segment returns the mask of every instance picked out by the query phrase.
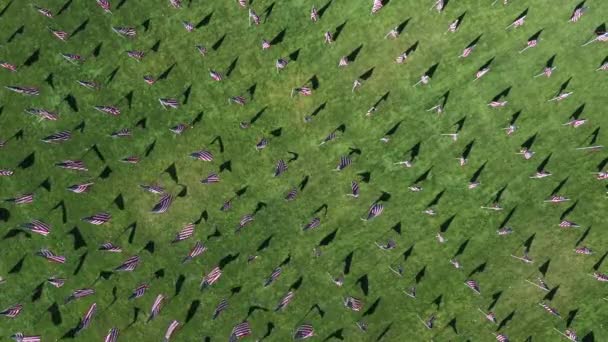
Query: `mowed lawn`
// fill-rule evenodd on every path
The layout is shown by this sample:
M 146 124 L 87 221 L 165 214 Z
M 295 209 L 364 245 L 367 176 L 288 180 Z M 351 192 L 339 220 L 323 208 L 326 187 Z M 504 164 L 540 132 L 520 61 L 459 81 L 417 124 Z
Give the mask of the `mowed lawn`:
M 247 10 L 234 1 L 184 1 L 182 9 L 171 8 L 168 1 L 112 1 L 112 14 L 106 14 L 93 0 L 40 2 L 55 13 L 53 20 L 38 14 L 28 1 L 0 1 L 0 60 L 18 65 L 18 72 L 0 70 L 0 86 L 39 86 L 40 96 L 31 97 L 0 90 L 0 140 L 8 141 L 0 150 L 0 169 L 14 170 L 14 176 L 0 178 L 0 198 L 6 199 L 33 192 L 36 200 L 30 204 L 1 203 L 0 311 L 20 302 L 24 307 L 18 318 L 1 318 L 0 341 L 19 331 L 51 342 L 67 336 L 94 301 L 99 306 L 91 325 L 74 336 L 79 341 L 101 341 L 113 326 L 120 330 L 119 341 L 159 341 L 173 319 L 182 324 L 171 341 L 226 341 L 235 325 L 247 319 L 254 333 L 245 340 L 288 341 L 301 323 L 313 324 L 316 340 L 375 341 L 493 341 L 496 333 L 504 333 L 513 341 L 557 341 L 568 326 L 588 342 L 608 340 L 608 286 L 590 276 L 595 272 L 607 273 L 606 185 L 594 177 L 606 165 L 606 150 L 592 152 L 575 148 L 606 144 L 607 71 L 596 71 L 608 55 L 603 41 L 581 47 L 608 18 L 608 6 L 600 0 L 587 0 L 588 10 L 577 23 L 567 22 L 579 1 L 513 1 L 507 6 L 489 1 L 451 0 L 440 14 L 427 1 L 392 0 L 374 16 L 370 14 L 372 1 L 335 0 L 327 2 L 254 0 L 252 6 L 263 23 L 249 26 Z M 140 184 L 161 184 L 175 199 L 166 214 L 149 213 L 160 196 L 142 191 Z M 36 218 L 53 226 L 49 236 L 19 233 L 15 229 Z M 217 283 L 201 292 L 201 278 L 219 264 L 224 273 Z M 172 245 L 171 241 L 183 225 L 198 221 L 193 238 Z M 40 107 L 59 113 L 58 121 L 41 121 L 23 110 Z M 135 254 L 142 259 L 135 271 L 105 274 Z M 50 263 L 34 254 L 43 247 L 68 258 L 64 265 Z M 53 164 L 68 159 L 85 161 L 87 173 L 60 169 Z M 168 297 L 158 317 L 147 323 L 150 307 L 158 293 Z M 104 211 L 112 214 L 111 222 L 96 227 L 80 219 Z M 45 144 L 41 138 L 68 129 L 73 137 L 62 144 Z M 198 240 L 209 249 L 189 263 L 180 263 Z M 65 297 L 81 288 L 93 288 L 96 294 L 65 304 Z M 95 183 L 88 194 L 74 194 L 65 187 L 90 180 Z M 361 312 L 349 311 L 341 302 L 349 295 L 365 302 Z M 111 31 L 116 26 L 136 27 L 138 36 L 126 39 Z M 381 215 L 368 221 L 361 220 L 375 201 L 385 206 Z M 151 286 L 143 298 L 127 300 L 134 288 L 143 282 Z M 122 113 L 115 118 L 92 109 L 100 105 L 120 107 Z M 284 311 L 273 310 L 290 288 L 296 296 Z M 211 163 L 193 159 L 188 154 L 203 149 L 214 153 Z M 550 78 L 536 77 L 553 55 L 556 68 Z M 487 104 L 508 89 L 507 106 L 493 109 Z M 178 98 L 180 108 L 164 110 L 157 98 Z M 293 87 L 313 86 L 312 96 L 290 96 Z M 235 229 L 245 214 L 255 214 L 253 222 L 236 235 Z M 66 43 L 54 38 L 48 27 L 73 33 Z M 122 247 L 122 254 L 97 250 L 106 241 Z M 434 65 L 436 69 L 428 85 L 412 87 Z M 102 86 L 97 91 L 80 87 L 76 80 L 94 80 Z M 133 130 L 131 138 L 111 138 L 109 134 L 125 127 Z M 86 59 L 78 65 L 63 59 L 61 53 L 80 54 Z M 516 154 L 526 142 L 535 153 L 529 161 Z M 334 171 L 341 157 L 350 155 L 353 163 L 340 172 Z M 283 274 L 266 288 L 264 281 L 281 264 Z M 230 305 L 215 321 L 212 314 L 222 298 Z M 281 159 L 287 162 L 287 172 L 274 178 L 274 166 Z M 530 284 L 542 275 L 552 291 L 546 292 Z M 540 32 L 537 46 L 519 54 L 530 37 Z M 579 127 L 564 126 L 576 112 L 586 123 Z M 530 180 L 542 163 L 552 177 Z M 181 135 L 172 134 L 169 127 L 196 122 Z M 554 193 L 571 199 L 561 204 L 543 203 Z M 524 26 L 504 30 L 527 9 Z M 141 63 L 126 56 L 129 49 L 146 52 Z M 446 32 L 450 22 L 464 14 L 457 33 Z M 476 71 L 490 60 L 490 72 L 474 82 Z M 206 185 L 199 181 L 214 171 L 222 181 Z M 60 289 L 45 282 L 51 276 L 67 278 Z M 541 301 L 560 311 L 561 320 L 538 306 Z M 499 325 L 491 324 L 478 309 L 495 312 Z M 478 281 L 481 293 L 477 295 L 463 284 L 470 279 Z M 318 23 L 310 22 L 310 8 L 324 9 Z M 301 227 L 317 216 L 321 226 L 305 232 Z M 399 24 L 403 30 L 397 40 L 383 37 Z M 526 245 L 533 263 L 523 263 L 510 255 L 522 256 Z M 397 55 L 415 47 L 404 64 L 394 63 Z M 360 197 L 348 197 L 352 180 L 360 185 Z M 459 59 L 462 50 L 479 37 L 470 56 Z M 447 99 L 443 115 L 426 110 Z M 581 227 L 563 230 L 557 225 L 565 218 Z M 482 210 L 498 197 L 503 211 Z M 291 60 L 281 73 L 274 68 L 279 57 Z M 561 91 L 574 93 L 563 101 L 547 102 Z M 229 97 L 246 96 L 247 105 L 229 104 Z M 515 116 L 516 133 L 508 137 L 504 130 Z M 435 328 L 427 330 L 421 321 L 436 315 Z M 209 69 L 224 73 L 221 83 L 209 78 Z M 142 80 L 147 75 L 164 76 L 151 86 Z M 142 159 L 137 165 L 119 160 L 134 154 Z M 299 189 L 294 202 L 283 199 L 291 188 Z M 594 251 L 591 255 L 576 254 L 573 249 L 586 246 Z M 349 66 L 337 67 L 341 56 L 353 56 Z M 397 243 L 392 251 L 377 248 L 391 239 Z M 258 152 L 255 147 L 262 137 L 268 139 L 268 147 Z M 499 237 L 498 228 L 512 226 L 513 234 Z M 394 164 L 415 156 L 411 169 Z M 474 174 L 482 185 L 472 190 L 467 187 Z M 366 78 L 357 92 L 350 91 L 355 79 Z M 342 288 L 330 279 L 346 272 Z M 190 21 L 198 28 L 187 33 L 181 21 Z M 319 146 L 329 133 L 337 132 L 337 139 Z M 458 158 L 468 149 L 467 165 L 459 166 Z M 335 42 L 324 44 L 324 32 L 332 32 Z M 453 133 L 460 126 L 457 142 L 440 134 Z M 230 211 L 219 210 L 227 199 L 233 199 Z M 448 262 L 454 257 L 464 266 L 457 270 Z M 205 45 L 208 54 L 202 57 L 194 46 Z M 441 245 L 435 236 L 441 229 L 447 241 Z M 403 293 L 415 285 L 416 300 Z M 368 323 L 367 333 L 356 327 L 359 320 Z M 262 39 L 276 43 L 263 52 Z M 388 268 L 404 267 L 402 278 Z M 369 118 L 364 114 L 376 103 L 377 110 Z M 424 190 L 414 193 L 407 188 L 417 184 Z M 435 217 L 422 213 L 433 206 Z M 253 120 L 246 130 L 238 125 Z

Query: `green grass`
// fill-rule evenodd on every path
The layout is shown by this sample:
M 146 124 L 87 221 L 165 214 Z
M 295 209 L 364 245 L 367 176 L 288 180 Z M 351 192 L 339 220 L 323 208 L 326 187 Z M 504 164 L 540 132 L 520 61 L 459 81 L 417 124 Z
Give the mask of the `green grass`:
M 333 1 L 318 23 L 309 22 L 310 0 L 277 1 L 268 20 L 258 27 L 248 27 L 247 12 L 232 1 L 192 1 L 191 8 L 176 10 L 161 2 L 127 0 L 121 8 L 107 15 L 92 1 L 75 1 L 53 20 L 38 15 L 28 2 L 13 1 L 0 20 L 3 37 L 0 59 L 20 65 L 39 48 L 39 61 L 14 73 L 2 70 L 0 85 L 40 85 L 42 95 L 32 98 L 1 90 L 0 139 L 7 139 L 23 128 L 23 140 L 11 139 L 0 152 L 0 168 L 15 169 L 15 176 L 0 178 L 0 194 L 4 199 L 35 190 L 36 203 L 22 206 L 2 204 L 11 214 L 1 225 L 2 234 L 36 217 L 54 226 L 49 237 L 20 235 L 0 241 L 2 286 L 0 307 L 22 302 L 24 309 L 18 319 L 2 319 L 0 335 L 5 340 L 16 331 L 43 335 L 43 341 L 54 341 L 73 328 L 93 301 L 100 307 L 91 327 L 76 336 L 79 341 L 101 340 L 111 327 L 119 327 L 122 341 L 153 341 L 161 339 L 171 319 L 184 323 L 192 301 L 201 301 L 195 316 L 174 335 L 174 341 L 225 340 L 254 304 L 270 309 L 250 315 L 254 338 L 262 338 L 271 322 L 275 327 L 267 341 L 288 341 L 295 327 L 306 321 L 314 325 L 319 340 L 341 329 L 345 341 L 374 341 L 384 332 L 385 341 L 490 341 L 495 328 L 479 312 L 498 298 L 493 309 L 500 321 L 514 311 L 513 318 L 501 330 L 513 340 L 557 341 L 570 312 L 576 312 L 571 326 L 590 341 L 607 339 L 606 286 L 590 277 L 594 266 L 607 273 L 603 258 L 608 242 L 605 226 L 605 187 L 591 175 L 606 154 L 577 151 L 573 148 L 588 145 L 592 132 L 608 124 L 603 112 L 607 104 L 605 74 L 595 70 L 607 55 L 601 42 L 581 48 L 608 13 L 602 1 L 588 1 L 589 10 L 577 24 L 566 22 L 578 1 L 553 2 L 545 0 L 490 6 L 490 1 L 451 1 L 442 15 L 428 9 L 432 3 L 392 0 L 378 15 L 370 16 L 371 1 Z M 162 171 L 173 163 L 188 195 L 177 198 L 166 215 L 148 213 L 158 198 L 137 188 L 140 183 L 160 183 L 175 195 L 183 188 Z M 546 294 L 524 281 L 539 276 L 539 266 L 550 261 L 545 281 L 558 289 L 551 303 L 565 319 L 553 318 L 537 305 Z M 201 293 L 200 278 L 228 254 L 237 256 L 217 284 Z M 39 140 L 54 132 L 73 128 L 84 120 L 87 128 L 62 145 L 48 146 Z M 115 274 L 109 279 L 96 281 L 100 271 L 112 269 L 136 253 L 143 261 L 134 272 Z M 205 209 L 209 217 L 196 227 L 195 238 L 175 245 L 169 243 L 182 225 L 196 220 Z M 383 215 L 366 223 L 359 219 L 382 192 L 390 193 Z M 177 110 L 164 111 L 158 104 L 158 97 L 178 97 L 191 85 L 190 101 Z M 34 288 L 52 274 L 68 278 L 64 287 L 57 289 L 45 284 L 41 299 L 30 301 Z M 85 175 L 55 168 L 53 164 L 65 159 L 83 159 L 90 170 Z M 40 122 L 22 111 L 32 106 L 59 111 L 60 120 Z M 315 74 L 320 84 L 311 97 L 288 97 L 292 88 L 302 85 Z M 146 297 L 127 302 L 132 290 L 162 268 L 165 277 L 152 280 Z M 340 274 L 346 256 L 353 251 L 353 262 L 342 289 L 333 285 L 327 273 Z M 278 301 L 301 276 L 302 284 L 285 312 L 272 312 Z M 196 240 L 204 241 L 209 251 L 186 266 L 179 264 Z M 359 172 L 371 172 L 371 182 L 362 184 L 359 199 L 344 196 Z M 145 324 L 152 301 L 160 292 L 171 298 L 154 321 Z M 68 258 L 65 265 L 50 264 L 33 254 L 44 246 Z M 240 235 L 233 234 L 241 215 L 252 213 L 260 201 L 267 205 Z M 79 219 L 106 209 L 114 216 L 109 225 L 91 226 Z M 324 203 L 328 208 L 320 228 L 305 233 L 300 229 Z M 343 173 L 331 171 L 352 146 L 363 151 Z M 46 26 L 71 32 L 87 19 L 87 27 L 64 43 L 51 36 Z M 227 104 L 228 97 L 242 94 L 256 83 L 255 99 L 243 107 Z M 205 186 L 198 181 L 231 160 L 232 172 L 221 172 L 221 183 Z M 290 262 L 277 282 L 264 289 L 263 279 L 290 254 Z M 420 154 L 411 170 L 395 166 L 416 143 L 421 143 Z M 282 177 L 271 177 L 276 160 L 290 158 L 289 151 L 300 154 Z M 76 288 L 95 287 L 96 295 L 65 305 L 62 301 Z M 569 204 L 551 205 L 541 202 L 564 180 L 560 193 L 573 199 Z M 527 161 L 515 154 L 524 141 L 536 134 L 534 159 Z M 237 65 L 230 77 L 217 84 L 208 77 L 208 69 L 224 71 L 237 56 Z M 506 108 L 492 110 L 486 104 L 506 87 L 512 87 Z M 561 126 L 580 105 L 588 122 L 577 129 Z M 64 190 L 68 185 L 91 179 L 96 183 L 89 194 L 77 195 Z M 348 294 L 365 300 L 361 314 L 344 309 L 340 301 Z M 202 111 L 203 121 L 176 137 L 167 128 L 191 120 Z M 573 203 L 577 205 L 567 218 L 582 225 L 576 230 L 559 230 L 560 215 Z M 277 74 L 274 61 L 300 48 L 299 59 Z M 294 202 L 284 202 L 284 194 L 308 175 L 310 181 Z M 484 263 L 486 268 L 470 277 L 479 282 L 482 295 L 475 295 L 463 285 L 469 273 Z M 130 41 L 113 34 L 111 26 L 136 26 L 139 35 Z M 521 255 L 523 242 L 532 236 L 531 264 L 522 264 L 509 255 Z M 573 96 L 560 103 L 547 102 L 567 79 Z M 150 87 L 141 80 L 144 74 L 158 75 L 177 62 L 169 77 Z M 551 78 L 532 78 L 554 54 L 557 69 Z M 541 180 L 528 179 L 547 156 L 552 177 Z M 93 110 L 91 106 L 117 104 L 123 111 L 116 119 Z M 411 87 L 435 62 L 440 64 L 429 86 Z M 142 155 L 154 140 L 156 148 L 136 166 L 118 162 L 128 155 Z M 212 163 L 191 160 L 188 154 L 205 147 L 216 155 Z M 499 238 L 495 232 L 511 210 L 514 234 Z M 504 187 L 501 213 L 480 210 Z M 223 202 L 244 186 L 247 190 L 226 214 L 218 210 Z M 357 59 L 345 69 L 338 68 L 338 59 L 363 44 Z M 416 301 L 402 294 L 424 267 Z M 394 41 L 381 38 L 393 27 L 411 17 L 402 35 Z M 271 38 L 286 28 L 285 41 L 262 52 L 261 40 Z M 187 34 L 180 21 L 197 22 L 212 12 L 209 24 Z M 407 187 L 430 167 L 431 172 L 420 193 L 411 193 Z M 596 251 L 592 256 L 575 255 L 572 248 L 587 229 L 583 244 Z M 351 93 L 352 81 L 372 67 L 374 73 L 357 93 Z M 404 65 L 396 65 L 393 58 L 416 42 L 420 45 Z M 97 245 L 109 241 L 123 247 L 122 255 L 97 252 Z M 525 26 L 508 32 L 503 29 L 529 6 Z M 323 34 L 346 22 L 343 30 L 333 45 L 323 44 Z M 321 140 L 342 123 L 347 129 L 338 139 L 319 148 Z M 127 126 L 135 131 L 132 139 L 112 140 L 107 134 Z M 88 58 L 80 67 L 65 62 L 59 53 L 78 53 Z M 502 129 L 519 109 L 518 132 L 508 138 Z M 439 135 L 453 130 L 455 122 L 466 117 L 458 142 Z M 468 179 L 485 162 L 479 189 L 467 190 Z M 454 215 L 443 246 L 434 237 L 440 225 Z M 314 259 L 312 249 L 334 230 L 337 237 Z M 539 46 L 519 55 L 528 38 L 542 28 Z M 470 141 L 475 141 L 466 167 L 459 167 L 456 159 Z M 214 321 L 210 317 L 220 299 L 229 298 L 230 308 Z M 426 112 L 450 91 L 445 115 Z M 83 78 L 104 83 L 100 91 L 90 91 L 75 84 Z M 467 59 L 457 58 L 467 44 L 482 33 L 475 51 Z M 443 190 L 435 218 L 420 213 Z M 69 231 L 77 226 L 87 245 L 75 250 Z M 447 262 L 466 241 L 466 248 L 458 258 L 465 268 L 457 271 Z M 491 73 L 473 83 L 476 70 L 493 57 Z M 444 34 L 450 22 L 467 11 L 459 32 Z M 125 50 L 142 49 L 148 53 L 140 64 L 127 57 Z M 436 312 L 437 328 L 428 331 L 418 320 Z M 382 251 L 373 244 L 391 238 L 398 242 L 395 251 Z M 55 326 L 47 309 L 58 302 L 63 321 Z M 389 95 L 370 119 L 363 114 L 387 91 Z M 238 126 L 265 107 L 263 115 L 246 131 Z M 17 169 L 17 163 L 34 152 L 35 164 L 27 169 Z M 256 0 L 252 5 L 264 21 L 263 10 L 274 1 Z M 400 126 L 387 145 L 378 140 L 399 121 Z M 270 140 L 268 148 L 257 153 L 254 144 L 263 136 Z M 356 280 L 368 276 L 370 292 L 365 296 Z M 398 279 L 387 267 L 403 264 L 405 276 Z M 323 103 L 327 106 L 308 124 L 303 119 Z M 72 93 L 80 110 L 75 113 L 63 99 Z M 369 323 L 369 332 L 361 333 L 354 324 L 361 318 Z M 65 200 L 67 223 L 53 206 Z M 202 58 L 193 47 L 198 44 L 206 45 L 210 53 Z M 95 143 L 107 162 L 85 150 Z M 114 171 L 108 179 L 96 179 L 106 165 Z M 131 244 L 126 228 L 135 221 L 138 226 Z M 8 44 L 5 40 L 23 24 L 25 31 Z M 182 274 L 185 278 L 180 295 L 175 296 L 175 283 Z M 64 3 L 54 0 L 42 6 L 58 11 Z M 121 193 L 126 210 L 119 210 L 112 202 Z M 324 318 L 309 310 L 316 303 L 326 312 Z M 271 236 L 270 247 L 259 253 L 256 248 Z M 362 318 L 363 312 L 380 300 L 375 312 Z M 142 309 L 136 322 L 129 327 L 135 307 Z M 142 249 L 150 240 L 155 242 L 154 254 Z M 74 276 L 81 255 L 88 253 L 81 270 Z M 7 273 L 24 257 L 21 272 Z M 111 83 L 104 82 L 115 67 L 120 69 Z M 223 35 L 225 39 L 216 52 L 210 48 Z M 49 178 L 51 191 L 36 186 Z M 412 255 L 404 262 L 401 254 L 413 246 Z M 147 118 L 147 128 L 134 127 L 141 118 Z M 226 151 L 211 141 L 220 135 Z M 101 43 L 101 54 L 93 58 L 92 51 Z M 254 263 L 246 263 L 250 254 L 260 255 Z M 598 144 L 605 142 L 605 131 L 600 129 Z M 133 90 L 132 108 L 124 97 Z M 222 236 L 207 240 L 217 227 Z M 390 228 L 401 222 L 401 236 Z M 52 73 L 54 89 L 44 81 Z M 455 318 L 457 333 L 447 324 Z M 150 18 L 148 32 L 140 25 Z M 281 127 L 280 138 L 269 134 Z M 149 50 L 159 40 L 158 53 Z

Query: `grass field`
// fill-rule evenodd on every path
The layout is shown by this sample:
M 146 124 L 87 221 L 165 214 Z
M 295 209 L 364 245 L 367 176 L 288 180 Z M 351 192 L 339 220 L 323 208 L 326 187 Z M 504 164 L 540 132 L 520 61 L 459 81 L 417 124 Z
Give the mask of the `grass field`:
M 589 276 L 596 272 L 607 273 L 606 186 L 593 175 L 606 165 L 606 153 L 575 149 L 605 143 L 607 94 L 606 71 L 596 71 L 608 55 L 603 41 L 581 47 L 608 18 L 608 6 L 601 0 L 587 0 L 588 10 L 577 23 L 567 22 L 578 1 L 513 1 L 508 6 L 490 1 L 451 0 L 442 13 L 429 9 L 433 2 L 392 0 L 375 15 L 370 15 L 371 1 L 336 0 L 315 4 L 323 13 L 316 24 L 309 17 L 312 1 L 255 0 L 251 5 L 263 23 L 249 26 L 247 10 L 234 1 L 184 1 L 183 9 L 172 9 L 166 1 L 115 0 L 109 15 L 92 1 L 52 0 L 38 4 L 55 12 L 53 20 L 38 14 L 28 1 L 0 1 L 0 59 L 18 66 L 17 72 L 0 70 L 0 86 L 39 86 L 40 96 L 24 96 L 5 89 L 0 90 L 0 140 L 8 141 L 0 151 L 0 168 L 14 170 L 14 176 L 0 178 L 0 199 L 33 192 L 36 200 L 30 204 L 0 203 L 1 261 L 0 310 L 19 303 L 24 307 L 18 318 L 1 318 L 0 341 L 17 332 L 42 336 L 42 340 L 101 341 L 111 327 L 120 329 L 120 341 L 160 341 L 172 319 L 182 324 L 171 341 L 226 341 L 235 325 L 248 319 L 254 334 L 244 340 L 288 341 L 299 324 L 312 323 L 317 340 L 374 341 L 492 341 L 501 332 L 514 341 L 557 341 L 568 326 L 584 341 L 608 341 L 607 285 Z M 149 213 L 160 197 L 143 191 L 138 184 L 159 184 L 176 197 L 165 214 Z M 47 237 L 15 229 L 36 218 L 53 226 Z M 73 337 L 68 336 L 94 301 L 99 306 L 91 325 Z M 202 291 L 199 286 L 203 275 L 219 264 L 224 273 L 217 283 Z M 60 113 L 58 121 L 43 121 L 23 112 L 27 108 L 43 108 Z M 199 220 L 192 238 L 172 245 L 171 240 L 185 224 Z M 88 172 L 66 171 L 53 165 L 67 159 L 85 161 Z M 43 247 L 67 258 L 66 264 L 52 264 L 34 254 Z M 72 130 L 71 141 L 47 145 L 40 139 L 62 130 Z M 150 308 L 158 293 L 168 298 L 158 317 L 146 324 Z M 134 254 L 142 259 L 134 272 L 109 272 Z M 111 213 L 111 222 L 96 227 L 80 219 L 104 211 Z M 190 263 L 180 264 L 197 240 L 209 249 Z M 93 287 L 95 295 L 63 304 L 73 290 Z M 368 221 L 360 220 L 377 200 L 385 206 L 382 215 Z M 349 295 L 365 302 L 361 312 L 352 312 L 341 303 Z M 296 297 L 284 311 L 274 312 L 277 302 L 292 288 Z M 87 194 L 67 192 L 66 186 L 88 181 L 95 183 Z M 124 38 L 111 31 L 117 25 L 137 28 L 137 37 Z M 122 113 L 115 118 L 92 109 L 96 105 L 118 106 Z M 203 148 L 214 153 L 212 162 L 196 160 L 188 155 Z M 151 287 L 143 297 L 128 301 L 133 288 L 145 282 Z M 487 103 L 507 89 L 507 106 L 493 109 Z M 157 98 L 178 98 L 181 108 L 164 110 Z M 234 231 L 243 215 L 255 213 L 253 222 L 236 235 Z M 273 178 L 274 167 L 279 159 L 290 160 L 285 174 Z M 313 95 L 289 97 L 292 88 L 311 85 Z M 264 280 L 282 263 L 282 274 L 271 286 L 263 287 Z M 534 78 L 554 55 L 554 75 Z M 211 319 L 216 305 L 225 297 L 230 305 L 216 320 Z M 176 136 L 168 128 L 195 120 L 195 126 Z M 61 53 L 80 54 L 86 60 L 76 65 L 63 60 Z M 352 164 L 340 172 L 333 172 L 341 157 L 351 154 Z M 412 86 L 434 65 L 436 69 L 428 85 Z M 112 138 L 108 135 L 124 127 L 133 130 L 132 138 Z M 106 241 L 122 247 L 122 254 L 97 250 Z M 579 127 L 564 126 L 578 111 L 587 122 Z M 102 86 L 97 91 L 78 86 L 77 80 L 94 80 Z M 529 284 L 541 275 L 550 286 L 549 293 Z M 57 40 L 48 27 L 72 33 L 67 42 Z M 530 180 L 543 162 L 552 177 Z M 504 29 L 528 8 L 523 27 Z M 529 38 L 540 31 L 538 45 L 520 54 Z M 475 72 L 490 60 L 490 73 L 474 82 Z M 316 216 L 322 221 L 318 228 L 304 232 L 301 227 Z M 543 203 L 554 193 L 571 199 L 563 204 Z M 535 154 L 529 161 L 516 154 L 526 143 Z M 403 30 L 397 39 L 384 39 L 385 34 L 400 23 Z M 360 198 L 347 197 L 353 179 L 360 184 Z M 395 63 L 396 56 L 414 46 L 414 50 L 403 65 Z M 380 250 L 375 244 L 392 239 L 398 244 L 393 250 Z M 222 181 L 206 185 L 199 181 L 214 171 Z M 45 282 L 51 276 L 67 278 L 60 289 Z M 458 58 L 466 46 L 481 36 L 469 57 Z M 141 63 L 127 56 L 127 50 L 146 51 Z M 478 309 L 496 312 L 498 325 L 490 323 Z M 228 104 L 228 97 L 245 95 L 247 105 Z M 457 32 L 446 32 L 451 21 L 464 14 Z M 345 272 L 344 286 L 336 287 L 329 277 Z M 274 62 L 279 58 L 291 59 L 285 69 L 277 73 Z M 561 320 L 541 308 L 540 301 L 560 311 Z M 463 284 L 470 279 L 479 282 L 479 296 Z M 135 154 L 142 159 L 138 164 L 124 164 L 119 160 Z M 527 246 L 533 264 L 516 261 Z M 298 186 L 297 200 L 284 201 L 285 193 Z M 209 68 L 225 74 L 220 83 L 208 76 Z M 426 111 L 446 99 L 444 114 Z M 162 77 L 151 87 L 142 80 L 147 74 Z M 504 129 L 514 117 L 517 131 L 508 137 Z M 435 314 L 435 327 L 427 330 L 421 321 Z M 578 223 L 580 228 L 560 229 L 562 219 Z M 576 254 L 573 249 L 585 245 L 595 252 L 589 255 Z M 498 198 L 502 211 L 482 210 Z M 321 140 L 338 128 L 336 139 L 320 146 Z M 351 54 L 349 66 L 338 68 L 340 57 Z M 562 88 L 571 97 L 549 102 Z M 498 228 L 512 226 L 513 234 L 499 237 Z M 264 137 L 269 147 L 257 152 L 254 145 Z M 394 164 L 414 156 L 411 169 Z M 182 20 L 199 26 L 191 33 L 183 29 Z M 233 198 L 231 211 L 220 211 L 223 201 Z M 416 300 L 402 293 L 414 285 L 417 291 Z M 457 142 L 440 135 L 460 130 Z M 323 34 L 332 31 L 335 42 L 325 45 Z M 262 39 L 275 41 L 269 50 L 261 50 Z M 461 167 L 457 159 L 468 149 L 467 164 Z M 354 79 L 365 79 L 359 90 L 351 91 Z M 358 320 L 368 322 L 367 333 L 355 326 Z M 456 270 L 448 261 L 455 257 L 464 267 Z M 475 173 L 480 187 L 466 188 Z M 205 45 L 208 54 L 202 57 L 194 46 Z M 441 245 L 435 236 L 441 229 L 447 241 Z M 428 206 L 437 210 L 435 217 L 422 213 Z M 364 114 L 376 103 L 377 110 L 369 118 Z M 424 189 L 418 193 L 407 188 L 415 183 Z M 389 270 L 403 266 L 402 278 Z M 253 121 L 247 130 L 238 126 L 242 121 Z

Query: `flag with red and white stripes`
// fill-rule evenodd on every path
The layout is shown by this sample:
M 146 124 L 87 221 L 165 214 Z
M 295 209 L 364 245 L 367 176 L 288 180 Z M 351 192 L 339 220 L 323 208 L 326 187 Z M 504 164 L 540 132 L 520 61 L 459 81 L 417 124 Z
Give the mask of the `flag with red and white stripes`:
M 97 310 L 97 304 L 93 303 L 86 312 L 84 316 L 82 318 L 78 326 L 78 331 L 88 328 Z
M 252 334 L 252 331 L 249 322 L 245 321 L 244 322 L 237 324 L 233 329 L 230 337 L 229 342 L 235 342 Z
M 66 259 L 64 256 L 55 255 L 54 253 L 47 249 L 40 249 L 35 255 L 43 257 L 50 262 L 57 263 L 61 263 L 61 264 L 65 263 Z
M 371 13 L 374 14 L 381 10 L 383 8 L 384 4 L 384 0 L 374 0 L 372 6 Z
M 111 328 L 105 338 L 104 342 L 116 342 L 118 341 L 119 331 L 117 328 Z
M 283 310 L 284 309 L 293 301 L 295 294 L 293 291 L 289 291 L 282 297 L 277 306 L 275 309 L 275 311 Z
M 91 216 L 85 217 L 81 219 L 82 221 L 95 225 L 101 225 L 106 223 L 110 221 L 112 217 L 110 213 L 105 212 L 101 212 Z
M 294 334 L 294 340 L 303 340 L 314 336 L 314 329 L 312 325 L 310 324 L 301 324 L 296 330 Z
M 126 260 L 120 265 L 113 270 L 116 271 L 125 271 L 130 272 L 134 270 L 139 265 L 140 261 L 139 255 L 135 255 L 130 257 Z
M 163 306 L 165 300 L 165 296 L 163 294 L 159 294 L 155 299 L 150 310 L 150 314 L 148 319 L 148 323 L 149 322 L 155 318 L 160 312 Z
M 207 249 L 207 247 L 203 245 L 200 241 L 197 241 L 186 257 L 182 260 L 182 264 L 190 261 L 194 258 L 204 253 Z
M 200 288 L 205 288 L 212 285 L 218 281 L 222 274 L 222 270 L 217 266 L 211 270 L 206 276 L 204 276 L 200 286 L 202 287 Z
M 19 332 L 11 336 L 11 338 L 17 342 L 41 342 L 41 336 L 31 335 L 24 335 L 23 333 Z
M 34 233 L 46 236 L 50 233 L 51 229 L 50 225 L 42 221 L 34 219 L 31 222 L 23 224 L 22 227 Z
M 176 320 L 173 320 L 169 325 L 165 333 L 163 342 L 168 342 L 172 336 L 179 327 L 180 326 L 180 322 Z
M 135 288 L 132 293 L 129 297 L 128 299 L 131 300 L 142 297 L 149 288 L 149 285 L 145 284 L 141 284 Z
M 173 243 L 185 240 L 189 238 L 194 234 L 195 226 L 193 223 L 188 223 L 190 224 L 185 225 L 176 235 L 172 242 Z
M 10 318 L 14 318 L 18 316 L 21 312 L 23 308 L 23 305 L 20 304 L 16 304 L 2 311 L 0 311 L 0 316 L 4 316 Z

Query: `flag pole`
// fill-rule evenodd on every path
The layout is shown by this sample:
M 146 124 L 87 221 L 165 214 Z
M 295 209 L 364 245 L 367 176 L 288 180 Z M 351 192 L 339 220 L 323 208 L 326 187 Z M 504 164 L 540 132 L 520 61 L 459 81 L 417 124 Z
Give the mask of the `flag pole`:
M 580 46 L 584 46 L 582 47 L 589 45 L 589 44 L 594 42 L 598 39 L 597 38 L 596 36 L 595 38 L 589 41 L 582 45 Z

